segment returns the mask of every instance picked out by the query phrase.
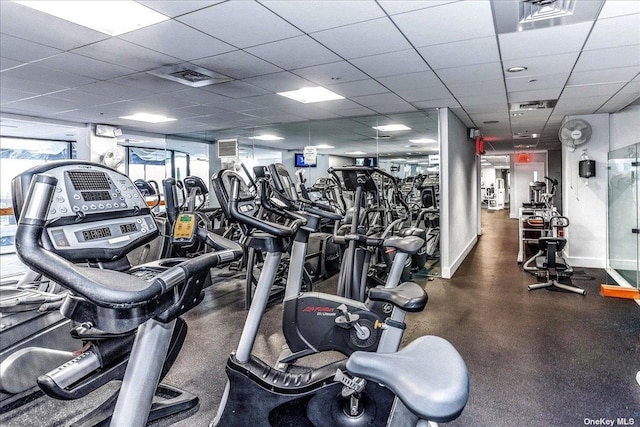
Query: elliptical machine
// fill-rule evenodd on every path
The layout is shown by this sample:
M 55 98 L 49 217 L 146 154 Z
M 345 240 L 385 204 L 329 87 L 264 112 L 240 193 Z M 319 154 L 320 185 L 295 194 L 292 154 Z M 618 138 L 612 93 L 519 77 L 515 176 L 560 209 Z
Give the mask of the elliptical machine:
M 114 426 L 142 427 L 146 422 L 194 407 L 198 401 L 196 396 L 168 386 L 159 386 L 159 381 L 167 372 L 178 353 L 186 334 L 186 323 L 178 317 L 203 299 L 202 288 L 209 278 L 210 269 L 235 259 L 243 253 L 238 245 L 194 227 L 190 231 L 214 247 L 223 250 L 192 259 L 176 259 L 162 260 L 126 271 L 98 267 L 124 265 L 124 255 L 134 247 L 155 237 L 158 229 L 142 197 L 130 179 L 116 171 L 94 163 L 64 160 L 29 169 L 13 181 L 14 201 L 20 213 L 16 237 L 17 256 L 32 270 L 52 279 L 68 290 L 60 310 L 63 315 L 81 325 L 73 331 L 76 337 L 89 344 L 83 348 L 81 354 L 38 378 L 38 385 L 51 397 L 67 400 L 84 396 L 112 380 L 123 380 L 120 390 L 101 407 L 75 423 L 84 426 L 110 423 Z M 172 398 L 151 404 L 157 393 Z M 93 259 L 94 266 L 73 262 Z
M 298 213 L 291 213 L 292 223 L 284 225 L 249 215 L 255 210 L 255 202 L 237 172 L 225 170 L 213 175 L 214 189 L 224 210 L 241 224 L 246 245 L 266 252 L 263 268 L 237 349 L 229 358 L 226 367 L 228 382 L 216 417 L 210 426 L 240 427 L 250 426 L 309 426 L 313 427 L 362 426 L 417 426 L 420 419 L 443 422 L 457 418 L 466 404 L 469 384 L 465 365 L 458 353 L 447 341 L 437 337 L 422 337 L 396 354 L 391 342 L 400 343 L 398 334 L 380 325 L 387 338 L 381 339 L 377 353 L 356 351 L 347 361 L 341 360 L 313 369 L 281 370 L 270 366 L 252 354 L 253 348 L 274 277 L 283 252 L 288 244 L 288 239 L 294 238 L 293 259 L 305 234 L 299 233 L 314 216 L 293 218 Z M 304 310 L 313 324 L 319 325 L 327 318 L 337 331 L 349 323 L 355 323 L 366 310 L 366 305 L 336 296 L 327 296 L 315 293 L 302 294 L 286 289 L 285 300 L 292 304 L 305 304 L 305 297 L 312 301 Z M 400 286 L 394 289 L 373 289 L 369 298 L 382 300 L 397 308 L 420 309 L 426 304 L 426 295 L 420 286 L 421 296 L 413 296 L 414 286 Z M 344 305 L 347 310 L 339 317 L 339 305 Z M 353 377 L 344 371 L 361 376 Z

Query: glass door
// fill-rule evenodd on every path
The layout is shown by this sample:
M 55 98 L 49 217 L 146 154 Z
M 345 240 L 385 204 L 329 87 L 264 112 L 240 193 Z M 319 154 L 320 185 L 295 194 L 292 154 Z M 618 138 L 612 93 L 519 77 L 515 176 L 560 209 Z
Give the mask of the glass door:
M 640 214 L 639 200 L 640 190 L 640 164 L 639 160 L 640 144 L 636 144 L 609 153 L 608 162 L 608 266 L 630 285 L 639 288 L 639 278 Z

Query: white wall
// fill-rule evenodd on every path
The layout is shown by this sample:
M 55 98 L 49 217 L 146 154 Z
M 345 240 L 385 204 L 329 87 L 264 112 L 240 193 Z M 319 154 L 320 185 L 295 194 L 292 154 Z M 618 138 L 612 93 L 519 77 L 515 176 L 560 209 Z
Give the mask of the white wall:
M 607 156 L 609 149 L 609 114 L 597 114 L 581 116 L 567 116 L 567 120 L 579 118 L 587 121 L 592 126 L 592 135 L 590 141 L 582 145 L 574 151 L 563 145 L 562 149 L 563 163 L 563 177 L 562 181 L 563 193 L 563 214 L 569 218 L 570 224 L 565 234 L 568 240 L 565 252 L 568 257 L 568 263 L 575 267 L 606 268 L 607 246 Z M 588 179 L 588 186 L 578 174 L 578 166 L 582 153 L 582 149 L 586 149 L 590 160 L 596 160 L 596 176 Z
M 626 146 L 640 142 L 640 105 L 635 105 L 629 107 L 618 113 L 611 115 L 610 120 L 610 142 L 609 151 L 613 151 Z
M 441 209 L 440 225 L 441 233 L 441 254 L 442 274 L 443 278 L 451 278 L 460 265 L 477 241 L 478 230 L 478 161 L 475 154 L 475 144 L 469 139 L 466 126 L 452 113 L 447 108 L 439 109 L 439 126 L 441 146 L 441 187 L 440 191 Z

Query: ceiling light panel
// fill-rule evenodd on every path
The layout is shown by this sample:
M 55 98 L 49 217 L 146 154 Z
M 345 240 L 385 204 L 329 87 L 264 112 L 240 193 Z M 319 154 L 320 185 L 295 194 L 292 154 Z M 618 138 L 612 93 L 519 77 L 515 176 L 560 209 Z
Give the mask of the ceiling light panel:
M 168 17 L 134 1 L 105 1 L 97 0 L 81 2 L 77 1 L 48 1 L 16 1 L 20 4 L 97 31 L 113 36 L 119 35 L 155 24 L 169 19 Z
M 160 123 L 173 121 L 177 120 L 174 118 L 170 118 L 165 116 L 148 113 L 137 113 L 132 115 L 119 117 L 122 119 L 125 119 L 144 122 L 149 123 Z
M 384 132 L 401 131 L 410 130 L 412 129 L 403 124 L 390 124 L 388 125 L 374 126 L 373 129 Z
M 285 139 L 283 137 L 279 137 L 271 134 L 262 134 L 264 135 L 260 135 L 249 137 L 248 139 L 254 140 L 269 141 L 274 141 L 281 140 Z
M 282 92 L 278 92 L 279 95 L 292 99 L 305 104 L 310 103 L 320 102 L 334 100 L 344 99 L 344 97 L 320 86 L 316 87 L 307 87 L 292 91 Z

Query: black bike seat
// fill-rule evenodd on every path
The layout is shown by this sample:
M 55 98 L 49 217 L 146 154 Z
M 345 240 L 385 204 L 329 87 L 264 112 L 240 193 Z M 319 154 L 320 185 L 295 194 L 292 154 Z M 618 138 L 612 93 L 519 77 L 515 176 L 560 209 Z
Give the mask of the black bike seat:
M 428 298 L 427 294 L 424 289 L 414 282 L 405 282 L 394 288 L 387 288 L 380 286 L 371 289 L 368 295 L 370 300 L 388 302 L 408 312 L 418 312 L 423 310 L 427 304 Z
M 398 251 L 407 253 L 412 255 L 417 253 L 420 248 L 424 245 L 425 241 L 417 236 L 412 236 L 402 237 L 395 236 L 384 239 L 383 246 L 396 248 Z

